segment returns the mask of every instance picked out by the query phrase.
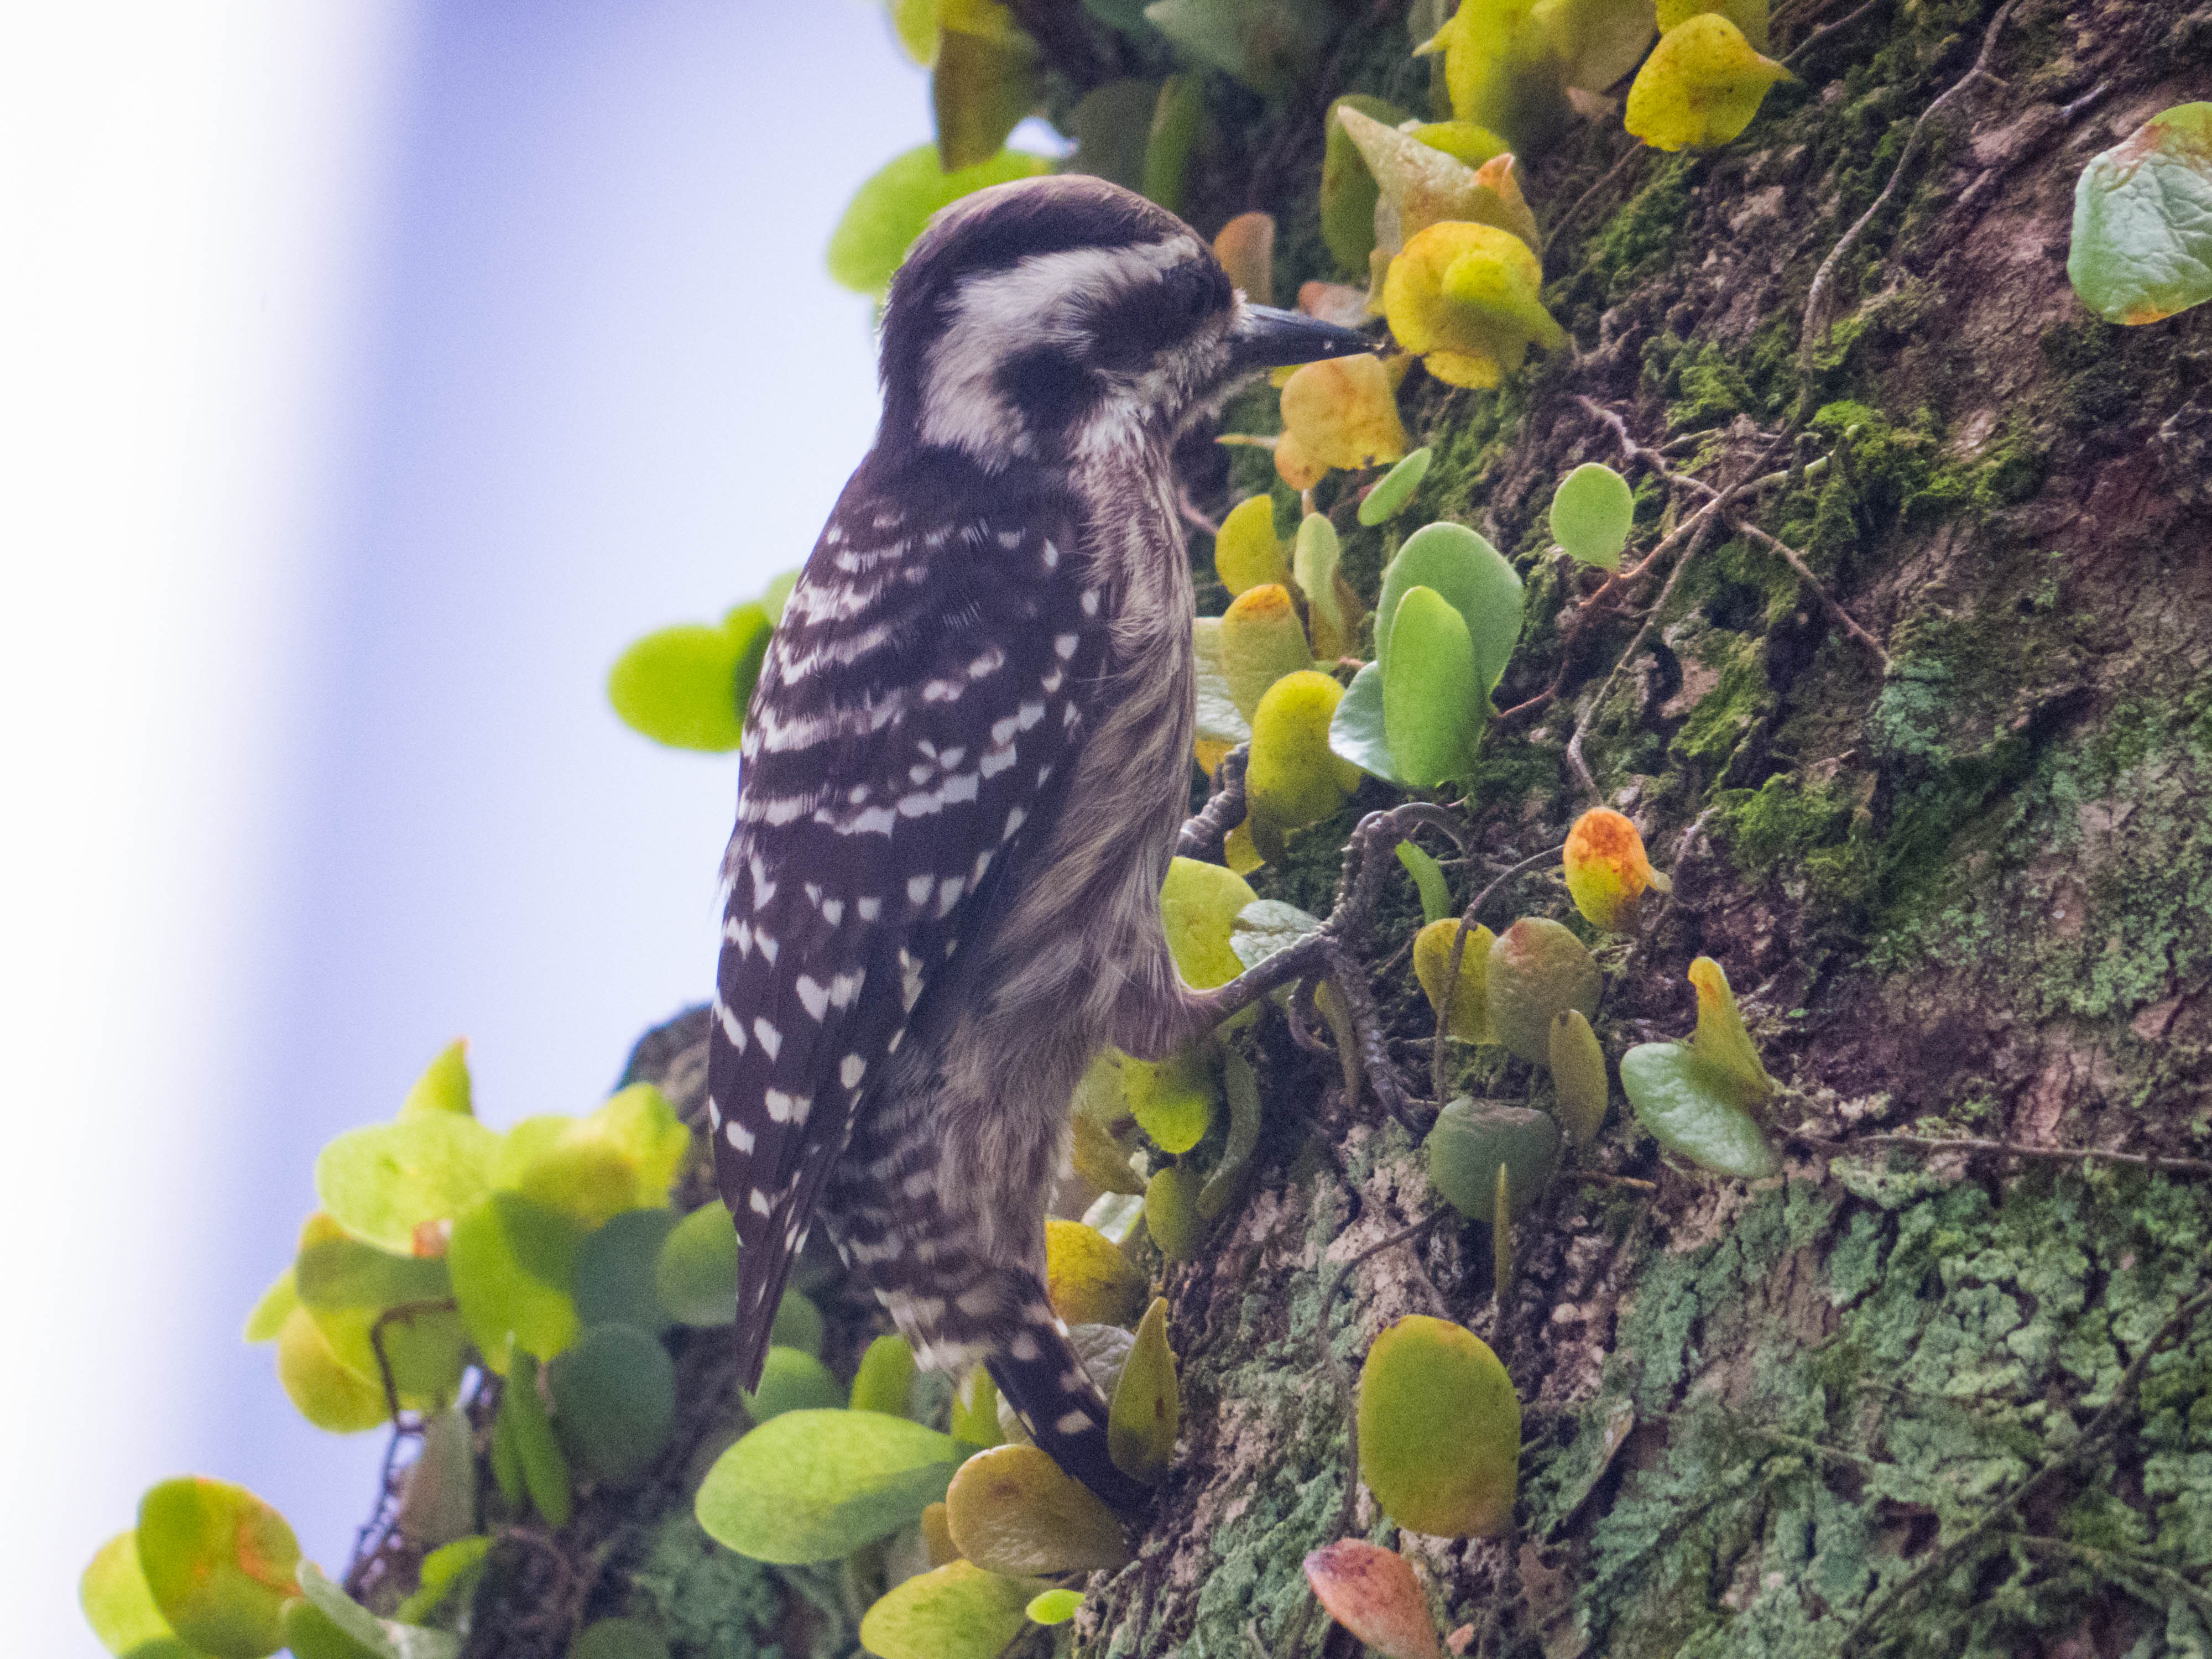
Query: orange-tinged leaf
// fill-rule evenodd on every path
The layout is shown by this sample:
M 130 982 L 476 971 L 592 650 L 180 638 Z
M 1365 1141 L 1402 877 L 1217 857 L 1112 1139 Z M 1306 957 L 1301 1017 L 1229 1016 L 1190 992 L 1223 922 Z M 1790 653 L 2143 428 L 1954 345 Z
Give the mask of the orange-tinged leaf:
M 1569 833 L 1563 856 L 1565 883 L 1579 912 L 1595 926 L 1613 933 L 1632 933 L 1637 930 L 1644 892 L 1671 890 L 1668 879 L 1651 867 L 1638 832 L 1628 818 L 1609 809 L 1595 808 L 1583 813 Z
M 1601 974 L 1589 952 L 1565 926 L 1546 918 L 1523 918 L 1512 924 L 1492 945 L 1486 980 L 1488 1011 L 1498 1039 L 1516 1055 L 1538 1066 L 1548 1064 L 1552 1020 L 1559 1012 L 1573 1006 L 1589 1018 L 1596 1012 L 1601 986 Z
M 1214 240 L 1213 251 L 1235 285 L 1252 302 L 1262 305 L 1273 304 L 1273 255 L 1276 226 L 1273 216 L 1255 210 L 1237 215 L 1227 222 Z
M 1626 130 L 1649 145 L 1665 151 L 1723 147 L 1737 137 L 1753 118 L 1769 86 L 1792 77 L 1782 65 L 1759 54 L 1735 24 L 1715 11 L 1692 15 L 1662 36 L 1632 83 L 1625 111 Z
M 1281 408 L 1286 441 L 1294 438 L 1301 453 L 1327 467 L 1355 468 L 1395 461 L 1405 454 L 1408 442 L 1386 368 L 1379 357 L 1365 355 L 1309 363 L 1298 368 L 1282 388 Z
M 148 1491 L 141 1503 L 137 1537 L 140 1559 L 154 1601 L 181 1639 L 219 1659 L 258 1659 L 283 1645 L 281 1608 L 300 1595 L 295 1574 L 301 1553 L 291 1528 L 275 1510 L 244 1487 L 204 1478 L 185 1477 L 161 1482 Z
M 1301 491 L 1313 488 L 1326 476 L 1329 467 L 1314 457 L 1301 445 L 1294 434 L 1285 431 L 1278 441 L 1273 451 L 1273 462 L 1279 476 L 1293 489 Z
M 1304 1564 L 1306 1577 L 1324 1608 L 1356 1638 L 1384 1659 L 1442 1659 L 1437 1632 L 1418 1579 L 1410 1565 L 1399 1554 L 1359 1539 L 1344 1539 L 1307 1555 Z
M 1376 246 L 1393 255 L 1401 251 L 1407 240 L 1431 225 L 1449 222 L 1480 222 L 1507 229 L 1533 247 L 1539 239 L 1535 222 L 1515 179 L 1511 155 L 1495 152 L 1473 166 L 1444 149 L 1424 142 L 1419 135 L 1395 130 L 1350 106 L 1340 108 L 1337 117 L 1373 173 L 1380 192 L 1376 212 Z M 1471 152 L 1482 147 L 1479 140 L 1467 144 Z
M 1747 1107 L 1763 1103 L 1775 1088 L 1746 1029 L 1723 969 L 1711 957 L 1701 957 L 1692 962 L 1687 975 L 1698 994 L 1698 1020 L 1690 1047 L 1698 1059 L 1725 1077 L 1736 1104 Z

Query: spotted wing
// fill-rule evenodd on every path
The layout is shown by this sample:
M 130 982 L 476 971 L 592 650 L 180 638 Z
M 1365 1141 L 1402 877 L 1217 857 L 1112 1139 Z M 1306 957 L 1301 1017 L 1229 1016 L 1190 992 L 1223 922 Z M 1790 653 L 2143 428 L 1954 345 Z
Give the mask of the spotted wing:
M 1105 647 L 1097 593 L 1084 592 L 1066 516 L 1035 513 L 919 523 L 871 498 L 855 480 L 823 534 L 778 624 L 748 718 L 736 828 L 725 863 L 726 896 L 708 1084 L 718 1180 L 741 1239 L 738 1328 L 740 1381 L 754 1384 L 786 1276 L 859 1107 L 927 984 L 978 921 L 977 890 L 1030 823 L 1047 818 L 1066 785 Z

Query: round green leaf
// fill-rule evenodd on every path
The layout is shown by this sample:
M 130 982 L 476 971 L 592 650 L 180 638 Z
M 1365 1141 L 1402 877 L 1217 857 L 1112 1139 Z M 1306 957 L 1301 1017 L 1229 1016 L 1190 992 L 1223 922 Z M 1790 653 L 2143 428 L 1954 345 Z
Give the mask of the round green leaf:
M 851 1409 L 876 1411 L 900 1416 L 908 1416 L 917 1367 L 913 1350 L 903 1336 L 888 1333 L 873 1340 L 866 1350 L 854 1377 L 849 1401 Z
M 1439 594 L 1425 586 L 1407 588 L 1398 604 L 1392 628 L 1393 653 L 1382 670 L 1384 726 L 1395 769 L 1406 784 L 1417 788 L 1431 788 L 1467 777 L 1473 769 L 1475 739 L 1480 731 L 1484 695 L 1478 688 L 1474 647 L 1465 619 Z
M 1617 569 L 1632 522 L 1633 498 L 1626 480 L 1607 465 L 1591 462 L 1575 468 L 1558 486 L 1549 514 L 1553 536 L 1571 556 L 1583 562 L 1608 570 Z
M 1467 1217 L 1495 1224 L 1497 1173 L 1502 1164 L 1508 1171 L 1515 1218 L 1528 1212 L 1547 1188 L 1562 1162 L 1561 1134 L 1556 1121 L 1542 1111 L 1473 1101 L 1464 1097 L 1450 1101 L 1440 1113 L 1425 1144 L 1431 1181 L 1449 1202 Z
M 418 1576 L 418 1589 L 398 1606 L 398 1617 L 402 1622 L 418 1622 L 435 1609 L 478 1571 L 494 1541 L 489 1536 L 478 1535 L 461 1539 L 433 1551 L 424 1558 Z
M 880 1659 L 994 1659 L 1024 1629 L 1030 1583 L 983 1570 L 965 1560 L 957 1560 L 903 1581 L 875 1602 L 862 1617 L 859 1635 L 866 1651 Z
M 796 1348 L 772 1344 L 765 1353 L 759 1388 L 742 1396 L 747 1413 L 757 1425 L 791 1411 L 831 1409 L 847 1405 L 846 1391 L 818 1358 Z
M 2123 143 L 2092 158 L 2078 180 L 2067 272 L 2076 291 L 2090 309 L 2109 322 L 2134 325 L 2153 323 L 2212 298 L 2212 101 L 2174 106 L 2153 117 Z
M 1522 1413 L 1509 1376 L 1488 1346 L 1459 1325 L 1419 1315 L 1402 1318 L 1377 1337 L 1362 1369 L 1358 1389 L 1358 1421 L 1361 1474 L 1387 1516 L 1410 1530 L 1448 1536 L 1495 1535 L 1510 1522 L 1517 1476 Z
M 1197 1210 L 1197 1200 L 1202 1183 L 1196 1171 L 1184 1165 L 1170 1164 L 1156 1170 L 1148 1180 L 1144 1204 L 1147 1229 L 1164 1255 L 1172 1261 L 1194 1260 L 1206 1233 L 1205 1221 Z
M 1329 748 L 1338 757 L 1387 782 L 1401 782 L 1389 749 L 1385 723 L 1382 671 L 1379 663 L 1369 663 L 1358 671 L 1334 709 L 1329 730 Z
M 961 1455 L 951 1438 L 904 1419 L 883 1414 L 823 1409 L 787 1412 L 749 1431 L 718 1459 L 700 1488 L 694 1508 L 700 1524 L 717 1541 L 753 1559 L 791 1565 L 834 1559 L 915 1522 L 927 1504 L 942 1498 Z
M 142 1498 L 137 1537 L 139 1559 L 155 1603 L 176 1634 L 185 1643 L 220 1659 L 259 1659 L 283 1644 L 280 1609 L 300 1593 L 295 1574 L 301 1553 L 291 1528 L 274 1509 L 244 1487 L 203 1478 L 184 1477 L 161 1482 Z
M 737 1295 L 738 1245 L 732 1217 L 722 1201 L 715 1198 L 684 1216 L 670 1231 L 661 1247 L 655 1269 L 655 1287 L 661 1305 L 673 1319 L 686 1325 L 709 1328 L 734 1323 Z
M 1121 1057 L 1119 1075 L 1127 1106 L 1147 1136 L 1164 1152 L 1178 1156 L 1198 1145 L 1210 1127 L 1220 1094 L 1214 1067 L 1201 1046 L 1194 1044 L 1158 1064 Z
M 258 1344 L 276 1340 L 293 1310 L 300 1305 L 292 1269 L 289 1266 L 250 1311 L 242 1336 L 248 1344 Z
M 400 1255 L 414 1255 L 428 1230 L 453 1220 L 489 1190 L 498 1136 L 474 1118 L 439 1111 L 349 1131 L 327 1144 L 317 1159 L 314 1177 L 321 1207 L 354 1236 Z
M 1538 1066 L 1549 1065 L 1551 1022 L 1559 1012 L 1575 1007 L 1589 1018 L 1596 1013 L 1602 981 L 1596 962 L 1571 931 L 1560 923 L 1544 918 L 1522 918 L 1494 939 L 1485 981 L 1490 1022 L 1498 1039 L 1519 1057 Z
M 1772 1175 L 1780 1168 L 1778 1159 L 1753 1118 L 1733 1103 L 1730 1081 L 1681 1043 L 1666 1042 L 1633 1046 L 1620 1057 L 1621 1084 L 1640 1123 L 1664 1148 L 1702 1167 L 1747 1180 Z
M 1081 1607 L 1084 1598 L 1080 1593 L 1072 1589 L 1056 1589 L 1040 1593 L 1028 1602 L 1024 1610 L 1027 1617 L 1034 1622 L 1046 1626 L 1068 1622 Z
M 1433 449 L 1425 446 L 1403 457 L 1369 492 L 1358 508 L 1358 522 L 1364 526 L 1374 527 L 1394 519 L 1405 508 L 1424 480 L 1433 459 Z
M 1577 1144 L 1588 1146 L 1601 1129 L 1608 1102 L 1607 1076 L 1603 1053 L 1586 1017 L 1579 1009 L 1569 1008 L 1554 1016 L 1549 1043 L 1549 1058 L 1559 1120 Z
M 676 1415 L 676 1382 L 673 1362 L 656 1337 L 631 1325 L 617 1323 L 592 1327 L 548 1365 L 546 1373 L 556 1434 L 571 1459 L 596 1479 L 615 1485 L 628 1485 L 644 1475 L 668 1443 Z
M 495 1370 L 505 1371 L 510 1346 L 543 1359 L 559 1352 L 573 1340 L 580 1327 L 572 1295 L 575 1258 L 583 1234 L 574 1218 L 517 1193 L 504 1190 L 489 1194 L 461 1216 L 454 1225 L 447 1261 L 462 1319 L 480 1352 Z
M 1432 588 L 1462 615 L 1473 645 L 1477 681 L 1486 698 L 1504 673 L 1522 627 L 1522 583 L 1511 566 L 1485 538 L 1461 525 L 1439 521 L 1423 527 L 1408 538 L 1385 571 L 1376 618 L 1377 660 L 1389 664 L 1393 628 L 1399 605 L 1407 590 L 1417 586 Z
M 714 753 L 733 750 L 742 739 L 743 704 L 738 699 L 738 684 L 748 643 L 740 636 L 716 626 L 687 623 L 662 628 L 639 639 L 626 648 L 610 671 L 606 692 L 617 714 L 632 729 L 665 746 Z
M 155 1603 L 139 1562 L 136 1531 L 125 1531 L 111 1539 L 94 1556 L 80 1581 L 80 1603 L 95 1635 L 111 1654 L 132 1659 L 194 1659 L 197 1651 L 177 1637 Z
M 865 181 L 850 201 L 830 239 L 828 252 L 829 272 L 840 284 L 864 294 L 881 295 L 933 214 L 962 197 L 987 186 L 1049 172 L 1053 164 L 1047 158 L 1017 151 L 1002 151 L 985 161 L 947 173 L 940 169 L 938 147 L 932 142 L 900 155 Z
M 655 1334 L 672 1322 L 656 1289 L 658 1266 L 663 1245 L 678 1221 L 672 1210 L 662 1207 L 623 1212 L 580 1242 L 574 1263 L 573 1297 L 580 1324 L 587 1326 L 621 1322 Z

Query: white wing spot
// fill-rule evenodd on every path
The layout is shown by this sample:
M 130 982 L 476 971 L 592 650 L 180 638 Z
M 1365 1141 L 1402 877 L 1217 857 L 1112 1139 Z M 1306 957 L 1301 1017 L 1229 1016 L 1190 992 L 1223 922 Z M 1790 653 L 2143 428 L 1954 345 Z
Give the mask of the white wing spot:
M 771 965 L 775 963 L 780 948 L 778 941 L 773 937 L 764 932 L 759 932 L 756 936 L 758 946 L 765 960 Z
M 763 1017 L 757 1017 L 752 1029 L 763 1051 L 772 1062 L 775 1058 L 781 1045 L 781 1032 Z
M 749 1208 L 765 1218 L 773 1215 L 773 1206 L 768 1194 L 763 1189 L 757 1188 L 751 1192 L 749 1200 Z
M 743 1053 L 747 1046 L 746 1035 L 732 1012 L 722 1003 L 719 996 L 715 1000 L 715 1012 L 726 1039 L 738 1052 Z
M 826 988 L 817 983 L 811 976 L 801 975 L 794 981 L 794 990 L 802 1006 L 809 1016 L 818 1023 L 824 1018 L 829 1004 L 829 994 Z
M 1044 567 L 1048 571 L 1055 569 L 1060 556 L 1055 545 L 1048 539 L 1043 544 L 1042 556 Z
M 881 900 L 874 896 L 864 896 L 855 902 L 856 915 L 861 921 L 874 921 L 879 917 L 881 909 Z
M 857 1086 L 865 1074 L 867 1064 L 859 1054 L 850 1054 L 846 1056 L 841 1064 L 840 1079 L 842 1085 L 848 1090 Z
M 1088 1414 L 1080 1411 L 1072 1410 L 1060 1416 L 1055 1424 L 1056 1431 L 1063 1435 L 1073 1435 L 1082 1432 L 1091 1426 L 1091 1420 Z
M 1099 609 L 1100 597 L 1098 589 L 1085 589 L 1081 597 L 1080 604 L 1085 615 L 1096 617 Z
M 753 1151 L 757 1143 L 755 1135 L 740 1121 L 732 1119 L 727 1125 L 725 1133 L 729 1144 L 740 1154 L 750 1155 Z
M 1010 810 L 1006 820 L 1002 839 L 1011 840 L 1025 820 L 1026 813 L 1023 807 L 1017 805 Z
M 784 1091 L 772 1089 L 766 1091 L 763 1097 L 764 1107 L 771 1121 L 780 1123 L 793 1122 L 804 1122 L 810 1101 L 805 1097 L 794 1097 Z
M 1034 1336 L 1025 1330 L 1017 1334 L 1009 1345 L 1009 1353 L 1017 1362 L 1032 1363 L 1040 1358 L 1041 1350 Z
M 822 907 L 822 913 L 825 920 L 834 927 L 841 923 L 844 908 L 844 901 L 841 899 L 831 899 L 824 902 Z
M 1018 712 L 1019 730 L 1026 730 L 1042 720 L 1046 713 L 1046 704 L 1041 701 L 1034 702 L 1023 702 Z
M 988 751 L 979 761 L 979 771 L 982 778 L 988 779 L 1012 766 L 1016 759 L 1016 751 L 1011 744 L 1003 744 Z
M 866 969 L 860 969 L 850 973 L 833 975 L 829 988 L 829 999 L 831 1005 L 841 1009 L 851 1006 L 866 981 Z
M 937 913 L 939 919 L 948 916 L 964 890 L 964 880 L 959 877 L 947 877 L 941 881 L 939 887 Z
M 916 905 L 927 904 L 934 884 L 934 877 L 926 874 L 910 878 L 906 889 L 909 902 Z
M 970 879 L 971 886 L 980 886 L 994 856 L 992 850 L 987 848 L 980 854 L 975 864 Z
M 1065 634 L 1055 636 L 1054 644 L 1056 655 L 1064 660 L 1072 659 L 1079 643 L 1079 635 L 1073 634 Z
M 1002 548 L 1010 550 L 1018 548 L 1024 538 L 1024 532 L 1018 530 L 998 532 L 997 539 Z
M 940 758 L 940 763 L 948 771 L 955 769 L 964 757 L 966 748 L 963 745 L 945 750 Z

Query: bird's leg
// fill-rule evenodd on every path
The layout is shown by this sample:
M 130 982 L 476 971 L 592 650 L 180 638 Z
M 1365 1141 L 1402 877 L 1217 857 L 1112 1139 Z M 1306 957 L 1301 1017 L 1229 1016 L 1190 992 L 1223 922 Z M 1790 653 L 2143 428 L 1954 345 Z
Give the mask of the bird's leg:
M 1137 1009 L 1115 1034 L 1116 1044 L 1136 1058 L 1161 1059 L 1283 985 L 1307 977 L 1328 976 L 1350 1017 L 1367 1073 L 1385 1107 L 1405 1121 L 1413 1116 L 1389 1065 L 1382 1029 L 1360 954 L 1395 843 L 1418 827 L 1436 829 L 1464 848 L 1465 833 L 1455 816 L 1434 804 L 1412 803 L 1362 818 L 1346 847 L 1336 903 L 1321 927 L 1215 989 L 1200 992 L 1177 981 L 1172 1003 Z M 1206 813 L 1185 827 L 1186 838 Z M 1217 803 L 1229 793 L 1224 787 L 1213 799 Z
M 1210 862 L 1222 861 L 1226 836 L 1246 817 L 1245 774 L 1249 757 L 1248 744 L 1237 745 L 1225 754 L 1212 775 L 1211 793 L 1205 808 L 1186 820 L 1178 836 L 1176 855 Z

